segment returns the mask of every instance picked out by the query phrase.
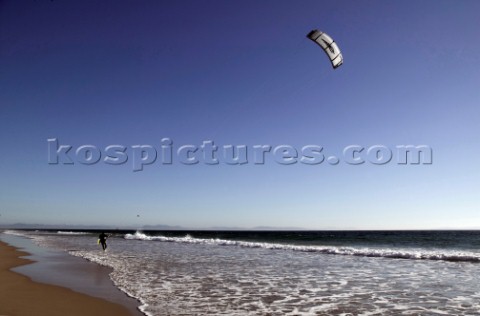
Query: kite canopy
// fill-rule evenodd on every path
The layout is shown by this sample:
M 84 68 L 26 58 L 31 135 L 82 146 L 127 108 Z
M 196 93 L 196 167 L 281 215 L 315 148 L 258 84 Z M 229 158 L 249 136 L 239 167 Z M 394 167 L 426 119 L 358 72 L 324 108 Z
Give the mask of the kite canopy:
M 331 62 L 334 69 L 338 68 L 339 66 L 343 64 L 343 57 L 338 46 L 330 36 L 325 33 L 318 30 L 313 30 L 307 34 L 307 37 L 319 45 L 325 52 L 329 58 Z

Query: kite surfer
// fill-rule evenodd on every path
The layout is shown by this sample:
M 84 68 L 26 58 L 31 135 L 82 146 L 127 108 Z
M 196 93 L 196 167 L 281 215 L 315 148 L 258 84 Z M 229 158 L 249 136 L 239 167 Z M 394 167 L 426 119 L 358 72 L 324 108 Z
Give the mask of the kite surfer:
M 107 245 L 106 241 L 109 236 L 107 235 L 103 232 L 99 235 L 99 242 L 102 246 L 103 250 L 105 251 L 107 247 Z

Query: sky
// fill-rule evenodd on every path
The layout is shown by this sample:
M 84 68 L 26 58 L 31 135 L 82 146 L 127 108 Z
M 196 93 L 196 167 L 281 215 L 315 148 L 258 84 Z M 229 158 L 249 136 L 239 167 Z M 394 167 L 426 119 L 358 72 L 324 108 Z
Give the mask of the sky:
M 0 5 L 0 226 L 18 223 L 62 225 L 110 225 L 118 227 L 160 224 L 196 228 L 227 227 L 297 227 L 307 229 L 457 229 L 480 228 L 480 170 L 478 166 L 480 121 L 480 1 L 248 1 L 4 1 Z M 175 151 L 184 145 L 200 146 L 205 141 L 213 141 L 221 155 L 224 145 L 245 145 L 250 156 L 254 145 L 289 146 L 298 150 L 307 145 L 321 146 L 325 161 L 317 164 L 281 164 L 282 156 L 266 153 L 265 164 L 255 164 L 251 155 L 246 164 L 206 164 L 200 155 L 198 164 L 184 164 Z M 322 49 L 305 36 L 312 28 L 326 32 L 339 44 L 345 63 L 334 71 Z M 396 149 L 398 145 L 430 146 L 433 155 L 432 164 L 397 164 Z M 388 163 L 375 165 L 373 156 L 364 156 L 369 148 L 376 145 L 391 149 L 394 158 Z M 49 139 L 57 139 L 59 145 L 72 145 L 67 158 L 61 155 L 58 164 L 49 163 Z M 157 150 L 158 160 L 134 172 L 134 161 L 150 158 L 133 148 L 146 144 Z M 105 164 L 107 146 L 122 145 L 129 160 L 122 164 Z M 84 164 L 75 151 L 83 145 L 98 147 L 101 157 L 97 164 Z M 341 153 L 349 145 L 363 146 L 363 164 L 351 165 Z M 161 163 L 162 139 L 172 140 L 173 163 Z M 339 157 L 338 165 L 327 162 L 329 156 Z

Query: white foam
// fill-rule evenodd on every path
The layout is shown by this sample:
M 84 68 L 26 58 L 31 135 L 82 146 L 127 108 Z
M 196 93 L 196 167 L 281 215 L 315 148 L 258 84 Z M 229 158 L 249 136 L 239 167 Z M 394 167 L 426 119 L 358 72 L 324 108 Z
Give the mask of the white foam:
M 133 293 L 130 289 L 126 288 L 120 280 L 122 279 L 122 275 L 126 273 L 129 269 L 125 266 L 123 258 L 118 258 L 112 255 L 108 255 L 104 252 L 80 251 L 69 251 L 69 254 L 86 259 L 92 262 L 96 263 L 100 265 L 109 267 L 114 269 L 113 275 L 116 273 L 120 275 L 116 277 L 110 276 L 116 287 L 117 287 L 129 296 L 134 298 L 138 300 L 141 304 L 138 308 L 141 312 L 148 316 L 155 316 L 147 311 L 146 310 L 149 306 L 144 299 L 140 296 Z
M 86 232 L 81 232 L 65 231 L 57 231 L 57 234 L 64 235 L 87 235 L 90 233 Z
M 20 231 L 14 230 L 5 230 L 3 233 L 10 235 L 26 237 L 27 237 L 29 236 L 25 233 Z

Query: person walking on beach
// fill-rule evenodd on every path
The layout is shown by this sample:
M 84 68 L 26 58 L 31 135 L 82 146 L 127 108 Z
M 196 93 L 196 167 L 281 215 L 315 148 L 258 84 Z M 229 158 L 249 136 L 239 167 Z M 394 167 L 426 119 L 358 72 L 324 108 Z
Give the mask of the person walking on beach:
M 107 235 L 103 232 L 99 235 L 99 242 L 102 246 L 103 250 L 105 251 L 107 247 L 107 245 L 106 241 L 109 236 Z

